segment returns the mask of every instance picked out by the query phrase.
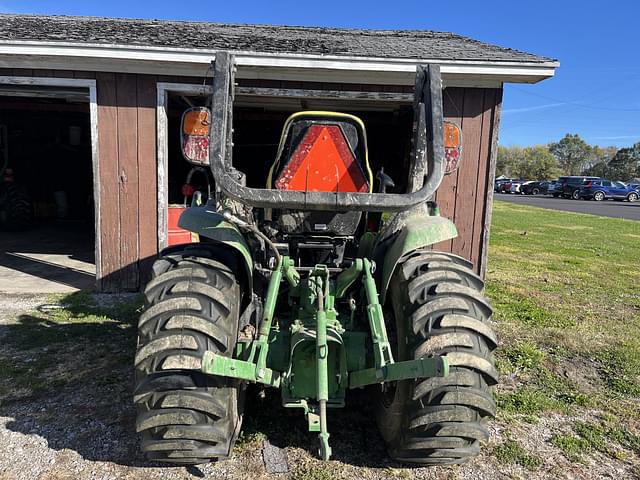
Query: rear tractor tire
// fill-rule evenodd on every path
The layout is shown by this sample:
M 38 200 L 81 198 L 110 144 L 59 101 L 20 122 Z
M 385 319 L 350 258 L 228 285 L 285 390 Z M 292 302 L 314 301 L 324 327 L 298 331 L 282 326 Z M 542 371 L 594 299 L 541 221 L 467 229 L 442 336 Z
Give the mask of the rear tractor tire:
M 31 200 L 25 187 L 21 185 L 10 182 L 0 183 L 0 230 L 13 231 L 22 231 L 28 229 L 32 222 L 32 209 Z
M 485 284 L 471 269 L 471 263 L 458 256 L 426 250 L 419 250 L 406 257 L 398 266 L 390 286 L 390 299 L 393 315 L 387 324 L 390 331 L 395 322 L 395 332 L 390 332 L 390 338 L 397 337 L 396 360 L 416 359 L 433 355 L 442 355 L 448 360 L 450 368 L 449 376 L 403 381 L 387 385 L 380 391 L 377 412 L 378 425 L 391 457 L 401 462 L 423 465 L 450 464 L 464 463 L 479 453 L 480 443 L 490 436 L 485 422 L 496 415 L 496 405 L 489 387 L 499 382 L 492 354 L 498 343 L 490 324 L 492 309 L 482 293 Z
M 243 385 L 237 382 L 205 375 L 200 370 L 202 356 L 206 350 L 212 350 L 226 356 L 231 356 L 238 334 L 240 288 L 232 271 L 225 265 L 212 259 L 208 249 L 194 245 L 167 255 L 156 261 L 153 267 L 153 277 L 145 289 L 146 308 L 140 317 L 138 344 L 135 360 L 136 382 L 134 397 L 137 409 L 136 431 L 141 433 L 142 449 L 150 460 L 178 464 L 200 464 L 229 456 L 239 432 L 242 416 Z

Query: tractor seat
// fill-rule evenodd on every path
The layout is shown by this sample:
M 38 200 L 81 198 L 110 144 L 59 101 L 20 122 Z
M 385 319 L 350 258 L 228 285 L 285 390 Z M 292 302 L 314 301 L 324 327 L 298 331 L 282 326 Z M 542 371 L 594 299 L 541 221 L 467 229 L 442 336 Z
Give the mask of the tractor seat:
M 367 154 L 366 135 L 363 122 L 356 116 L 335 112 L 302 112 L 291 115 L 285 122 L 276 158 L 270 170 L 267 183 L 269 189 L 323 192 L 370 192 L 373 180 Z M 336 212 L 319 211 L 303 212 L 284 210 L 276 213 L 282 232 L 290 234 L 310 234 L 350 236 L 355 234 L 361 218 L 361 212 Z

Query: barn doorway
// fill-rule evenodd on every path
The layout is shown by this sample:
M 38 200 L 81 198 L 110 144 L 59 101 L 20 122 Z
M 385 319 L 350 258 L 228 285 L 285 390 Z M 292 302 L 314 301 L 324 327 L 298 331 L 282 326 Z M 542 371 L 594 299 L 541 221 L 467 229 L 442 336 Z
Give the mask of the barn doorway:
M 0 165 L 4 198 L 0 197 L 0 293 L 61 293 L 94 288 L 96 275 L 95 242 L 95 213 L 93 179 L 93 148 L 89 94 L 88 89 L 53 86 L 6 85 L 0 85 Z
M 233 115 L 233 161 L 236 168 L 245 173 L 247 186 L 258 188 L 265 188 L 268 171 L 275 158 L 282 129 L 287 117 L 295 112 L 306 110 L 324 110 L 344 112 L 358 115 L 364 122 L 367 129 L 369 148 L 369 158 L 372 169 L 377 172 L 382 168 L 396 183 L 395 192 L 406 191 L 407 171 L 406 160 L 410 149 L 413 117 L 411 108 L 412 96 L 404 87 L 396 87 L 382 96 L 375 92 L 360 91 L 356 98 L 347 97 L 348 92 L 336 92 L 340 88 L 348 87 L 325 84 L 326 92 L 316 90 L 317 98 L 285 98 L 271 91 L 272 96 L 260 94 L 265 88 L 251 86 L 244 80 L 236 90 Z M 184 205 L 184 196 L 182 188 L 192 166 L 182 157 L 180 141 L 180 125 L 182 113 L 192 106 L 207 106 L 210 90 L 200 85 L 158 83 L 158 125 L 159 137 L 158 152 L 159 222 L 158 243 L 161 249 L 170 245 L 175 231 L 175 210 Z M 271 86 L 270 81 L 262 80 L 250 84 Z M 199 176 L 194 183 L 198 186 L 202 183 Z

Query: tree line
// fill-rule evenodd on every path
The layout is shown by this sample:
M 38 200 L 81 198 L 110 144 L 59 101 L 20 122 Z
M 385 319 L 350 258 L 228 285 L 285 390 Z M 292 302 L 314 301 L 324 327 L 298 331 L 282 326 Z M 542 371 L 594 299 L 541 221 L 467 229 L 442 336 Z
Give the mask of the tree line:
M 613 180 L 627 181 L 640 177 L 640 142 L 636 143 L 630 147 L 624 148 L 592 146 L 587 143 L 578 134 L 567 134 L 560 141 L 546 145 L 537 145 L 526 147 L 511 146 L 513 147 L 498 146 L 498 151 L 496 169 L 496 176 L 503 175 L 511 178 L 532 179 L 552 179 L 562 175 L 582 175 L 597 176 Z

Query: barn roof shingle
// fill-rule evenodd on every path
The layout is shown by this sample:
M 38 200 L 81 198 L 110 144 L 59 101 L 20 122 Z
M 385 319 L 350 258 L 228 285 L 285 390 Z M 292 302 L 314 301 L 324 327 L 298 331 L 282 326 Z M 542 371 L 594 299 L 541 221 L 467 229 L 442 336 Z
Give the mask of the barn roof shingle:
M 529 63 L 553 63 L 553 59 L 490 44 L 452 33 L 421 30 L 375 30 L 210 23 L 201 22 L 57 16 L 1 14 L 0 19 L 0 40 L 35 41 L 163 47 L 269 53 L 279 53 L 362 57 Z

